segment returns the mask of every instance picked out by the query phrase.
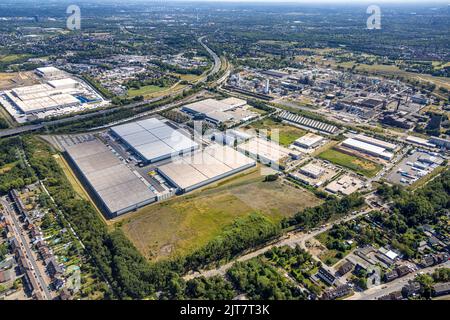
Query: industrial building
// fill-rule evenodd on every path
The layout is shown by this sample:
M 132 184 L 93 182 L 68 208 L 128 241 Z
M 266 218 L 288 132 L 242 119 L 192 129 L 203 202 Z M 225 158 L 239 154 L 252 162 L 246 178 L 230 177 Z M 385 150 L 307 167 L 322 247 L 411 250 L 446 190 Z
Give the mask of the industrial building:
M 212 136 L 217 143 L 226 145 L 233 146 L 236 144 L 238 144 L 248 140 L 252 138 L 252 136 L 251 135 L 241 131 L 232 129 L 229 129 L 224 132 L 220 132 L 220 131 L 214 133 Z
M 152 118 L 117 126 L 111 128 L 111 132 L 116 137 L 142 159 L 146 163 L 152 163 L 166 159 L 171 157 L 189 153 L 199 148 L 198 144 L 164 122 L 155 118 Z
M 238 150 L 243 153 L 250 156 L 254 159 L 258 160 L 262 163 L 268 165 L 279 165 L 284 160 L 289 158 L 299 156 L 293 152 L 295 151 L 286 148 L 282 146 L 275 142 L 261 138 L 254 138 L 238 146 Z
M 376 145 L 365 142 L 351 138 L 348 138 L 342 142 L 342 146 L 355 150 L 365 153 L 372 156 L 387 160 L 391 160 L 392 159 L 394 155 L 393 153 L 386 150 L 385 148 L 377 146 Z
M 315 179 L 320 178 L 325 172 L 325 170 L 319 166 L 318 166 L 314 164 L 310 163 L 304 166 L 305 167 L 300 168 L 300 172 L 306 175 Z
M 57 68 L 53 67 L 43 67 L 35 69 L 35 72 L 38 76 L 49 79 L 59 77 L 64 75 L 64 72 L 61 70 Z
M 69 158 L 70 162 L 94 195 L 97 201 L 109 217 L 115 217 L 156 201 L 156 196 L 137 175 L 116 157 L 104 144 L 97 140 L 81 143 L 66 147 L 66 152 Z
M 55 83 L 54 86 L 47 84 L 42 84 L 25 87 L 16 88 L 10 91 L 6 91 L 4 95 L 9 102 L 23 113 L 25 114 L 29 114 L 48 111 L 53 109 L 73 106 L 81 104 L 80 100 L 68 93 L 63 89 L 58 88 L 61 83 Z
M 294 142 L 294 146 L 295 145 L 305 149 L 311 149 L 316 147 L 321 144 L 321 143 L 324 139 L 322 136 L 311 133 L 309 133 L 301 137 Z
M 65 108 L 80 107 L 96 102 L 105 102 L 93 89 L 77 80 L 67 77 L 61 70 L 51 67 L 41 68 L 36 69 L 36 73 L 44 77 L 47 81 L 35 85 L 20 87 L 5 91 L 0 93 L 0 97 L 7 111 L 16 119 L 26 116 L 41 116 L 45 114 L 49 115 L 62 113 Z
M 159 167 L 157 170 L 159 174 L 169 181 L 172 185 L 176 187 L 179 193 L 189 192 L 196 189 L 255 166 L 256 162 L 231 148 L 227 146 L 214 145 L 206 148 L 202 151 L 181 157 L 175 161 Z
M 312 129 L 328 134 L 337 134 L 339 131 L 338 127 L 333 125 L 322 122 L 301 116 L 291 113 L 287 111 L 284 111 L 278 116 L 283 120 L 302 126 L 307 128 Z
M 374 145 L 385 149 L 391 151 L 395 150 L 397 147 L 397 145 L 395 144 L 384 141 L 360 134 L 353 136 L 353 139 Z
M 245 100 L 231 97 L 223 100 L 207 99 L 189 104 L 182 107 L 182 111 L 193 116 L 197 119 L 203 119 L 217 125 L 232 122 L 237 123 L 243 121 L 247 121 L 258 116 L 258 114 L 250 110 Z
M 296 180 L 304 183 L 311 186 L 320 187 L 328 181 L 332 179 L 339 173 L 339 169 L 332 165 L 333 164 L 325 163 L 320 160 L 313 160 L 299 169 L 300 170 L 289 173 L 290 177 Z
M 338 194 L 349 195 L 355 192 L 364 186 L 364 181 L 354 176 L 346 174 L 334 181 L 327 185 L 325 189 L 327 191 L 334 194 Z

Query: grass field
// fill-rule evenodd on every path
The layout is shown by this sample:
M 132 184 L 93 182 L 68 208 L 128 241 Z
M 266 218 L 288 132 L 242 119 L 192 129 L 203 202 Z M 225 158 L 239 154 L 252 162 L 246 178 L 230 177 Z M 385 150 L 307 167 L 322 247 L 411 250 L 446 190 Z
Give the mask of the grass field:
M 307 133 L 306 131 L 299 128 L 278 122 L 275 121 L 271 118 L 266 118 L 262 120 L 255 122 L 250 125 L 251 128 L 261 130 L 267 130 L 267 134 L 270 136 L 275 129 L 279 130 L 279 142 L 281 145 L 288 146 L 296 140 Z
M 291 216 L 306 207 L 318 205 L 321 201 L 308 191 L 285 185 L 280 181 L 270 182 L 264 182 L 258 170 L 253 170 L 225 181 L 212 187 L 197 191 L 182 197 L 178 197 L 165 202 L 146 207 L 121 219 L 117 220 L 116 226 L 121 226 L 126 234 L 145 257 L 151 260 L 158 260 L 171 257 L 185 255 L 202 246 L 220 234 L 224 227 L 233 222 L 236 218 L 248 215 L 253 212 L 260 212 L 273 221 L 278 222 L 284 217 Z
M 349 254 L 356 246 L 355 242 L 351 247 L 347 248 L 347 250 L 343 252 L 333 249 L 327 249 L 319 255 L 320 260 L 329 266 L 332 266 Z M 329 232 L 325 232 L 316 236 L 315 238 L 326 247 L 327 247 L 328 243 L 329 243 L 335 239 L 329 236 Z M 339 257 L 339 252 L 341 255 L 341 257 Z
M 333 163 L 347 168 L 355 172 L 363 175 L 368 177 L 372 177 L 376 175 L 378 171 L 380 171 L 382 167 L 381 165 L 365 159 L 343 153 L 335 149 L 329 149 L 317 155 L 322 159 L 327 160 Z
M 147 86 L 146 86 L 139 88 L 141 89 L 132 89 L 128 91 L 128 95 L 131 97 L 140 96 L 145 96 L 167 89 L 166 87 L 162 87 L 151 85 Z
M 2 167 L 0 167 L 0 174 L 2 174 L 6 173 L 12 169 L 17 163 L 18 162 L 13 162 L 15 163 L 10 163 L 5 165 Z
M 12 55 L 8 55 L 0 56 L 0 63 L 10 63 L 24 58 L 31 57 L 31 55 L 23 54 L 10 54 Z
M 196 81 L 202 77 L 204 75 L 187 74 L 182 74 L 174 73 L 173 75 L 178 77 L 182 80 L 183 80 L 191 82 Z

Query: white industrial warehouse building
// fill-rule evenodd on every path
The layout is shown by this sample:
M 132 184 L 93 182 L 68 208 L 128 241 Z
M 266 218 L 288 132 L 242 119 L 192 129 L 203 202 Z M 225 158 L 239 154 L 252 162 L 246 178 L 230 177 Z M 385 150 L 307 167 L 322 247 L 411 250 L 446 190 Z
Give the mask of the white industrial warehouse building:
M 173 185 L 176 187 L 179 193 L 188 192 L 255 166 L 256 162 L 242 154 L 227 146 L 214 145 L 206 148 L 201 152 L 194 153 L 180 158 L 173 162 L 162 166 L 157 169 L 159 174 L 169 181 Z
M 137 175 L 117 158 L 104 144 L 97 140 L 86 142 L 66 147 L 66 151 L 72 165 L 74 165 L 83 180 L 95 195 L 102 208 L 111 218 L 128 212 L 156 201 L 156 196 Z
M 351 138 L 347 139 L 342 142 L 342 146 L 355 150 L 377 157 L 387 160 L 391 160 L 394 156 L 395 155 L 391 152 L 387 151 L 385 148 L 381 147 L 375 145 Z
M 273 141 L 261 138 L 255 138 L 241 144 L 237 147 L 240 152 L 244 153 L 266 165 L 280 165 L 283 160 L 293 157 L 298 157 L 299 155 L 294 151 L 286 148 Z
M 111 129 L 112 133 L 117 137 L 146 163 L 152 163 L 166 159 L 171 157 L 189 153 L 199 148 L 198 144 L 164 122 L 155 118 L 151 118 L 144 120 L 135 122 L 113 127 Z
M 217 125 L 229 122 L 237 122 L 249 120 L 258 116 L 258 114 L 250 110 L 246 100 L 231 97 L 223 100 L 209 99 L 199 101 L 183 106 L 182 111 L 191 115 L 198 117 L 203 117 L 204 119 Z
M 321 143 L 324 139 L 322 136 L 311 133 L 309 133 L 301 137 L 294 142 L 294 145 L 298 146 L 302 148 L 309 149 L 314 148 L 321 144 Z

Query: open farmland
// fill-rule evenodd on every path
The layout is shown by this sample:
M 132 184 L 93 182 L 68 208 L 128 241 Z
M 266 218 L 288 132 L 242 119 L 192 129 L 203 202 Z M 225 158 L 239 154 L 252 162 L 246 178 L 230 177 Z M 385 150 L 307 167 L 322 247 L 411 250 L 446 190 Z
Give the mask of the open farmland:
M 273 221 L 278 222 L 284 217 L 291 216 L 306 207 L 318 205 L 320 201 L 310 192 L 302 189 L 298 189 L 284 184 L 280 181 L 270 182 L 263 182 L 263 177 L 255 170 L 230 179 L 211 187 L 162 203 L 146 207 L 133 214 L 118 219 L 116 225 L 120 225 L 137 248 L 150 260 L 158 260 L 162 258 L 185 255 L 193 250 L 202 246 L 212 239 L 220 234 L 224 227 L 232 223 L 236 218 L 248 215 L 253 212 L 260 212 Z
M 368 177 L 372 177 L 376 175 L 381 169 L 381 165 L 378 164 L 371 161 L 354 156 L 346 154 L 334 149 L 329 149 L 319 154 L 320 158 L 349 169 L 355 172 L 363 175 Z
M 264 120 L 258 121 L 251 124 L 250 128 L 256 130 L 267 130 L 267 133 L 269 136 L 274 133 L 274 129 L 279 131 L 279 143 L 284 146 L 288 146 L 292 144 L 296 140 L 307 133 L 305 130 L 279 122 L 277 122 L 271 118 L 265 118 Z

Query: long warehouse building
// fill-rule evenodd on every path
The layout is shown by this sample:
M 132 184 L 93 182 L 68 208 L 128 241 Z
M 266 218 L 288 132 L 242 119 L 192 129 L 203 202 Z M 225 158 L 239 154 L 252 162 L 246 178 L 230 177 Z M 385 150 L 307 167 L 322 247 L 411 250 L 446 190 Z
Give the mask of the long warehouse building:
M 164 122 L 155 118 L 152 118 L 117 126 L 111 128 L 111 132 L 136 154 L 146 163 L 152 163 L 167 159 L 171 157 L 189 153 L 199 148 L 198 144 Z
M 336 134 L 339 132 L 339 128 L 337 126 L 326 123 L 305 117 L 286 111 L 280 113 L 279 117 L 283 120 L 311 129 L 316 130 L 323 133 L 330 134 Z
M 171 163 L 162 166 L 157 169 L 159 173 L 173 185 L 177 188 L 178 193 L 183 193 L 191 191 L 219 180 L 255 166 L 256 162 L 242 154 L 227 146 L 214 145 L 206 148 L 202 151 L 182 157 Z
M 391 152 L 387 151 L 386 149 L 375 145 L 360 141 L 355 139 L 351 138 L 347 139 L 342 142 L 342 146 L 359 151 L 377 157 L 387 160 L 391 160 L 394 156 L 395 155 Z
M 71 162 L 75 167 L 102 207 L 109 217 L 115 217 L 134 210 L 151 203 L 157 200 L 156 196 L 137 175 L 116 157 L 104 144 L 97 140 L 86 142 L 66 147 L 66 152 Z

